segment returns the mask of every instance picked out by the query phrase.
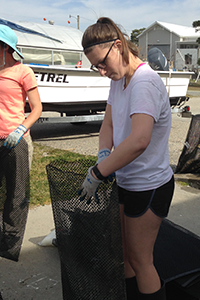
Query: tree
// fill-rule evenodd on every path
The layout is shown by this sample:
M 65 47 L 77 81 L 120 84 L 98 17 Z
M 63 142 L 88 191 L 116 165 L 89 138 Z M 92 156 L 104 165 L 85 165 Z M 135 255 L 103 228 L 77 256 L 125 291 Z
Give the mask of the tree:
M 138 37 L 146 28 L 142 28 L 140 29 L 136 29 L 132 31 L 131 36 L 131 42 L 132 42 L 137 45 L 138 45 L 139 40 Z
M 200 20 L 196 21 L 194 21 L 192 25 L 195 29 L 196 27 L 197 29 L 196 28 L 197 31 L 200 30 L 200 28 L 199 29 L 197 28 L 200 27 L 200 23 Z

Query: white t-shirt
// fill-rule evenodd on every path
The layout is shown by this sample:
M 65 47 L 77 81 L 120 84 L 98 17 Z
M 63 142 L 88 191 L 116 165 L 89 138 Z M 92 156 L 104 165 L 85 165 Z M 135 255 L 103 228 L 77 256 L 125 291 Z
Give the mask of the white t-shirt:
M 136 113 L 148 114 L 154 118 L 154 123 L 152 135 L 150 143 L 143 153 L 133 161 L 116 172 L 116 178 L 119 186 L 128 190 L 135 191 L 141 191 L 155 189 L 169 181 L 171 179 L 173 172 L 170 166 L 169 161 L 168 140 L 171 127 L 171 112 L 168 94 L 166 88 L 159 75 L 147 65 L 143 65 L 137 69 L 131 79 L 126 89 L 124 89 L 124 78 L 118 81 L 111 81 L 111 86 L 108 100 L 108 104 L 111 105 L 113 128 L 113 139 L 115 148 L 126 138 L 131 134 L 131 116 Z

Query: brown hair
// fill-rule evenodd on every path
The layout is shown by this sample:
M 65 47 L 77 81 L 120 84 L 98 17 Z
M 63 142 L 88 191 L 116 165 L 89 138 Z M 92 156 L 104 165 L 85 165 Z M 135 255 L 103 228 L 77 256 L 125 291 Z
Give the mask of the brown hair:
M 82 39 L 82 45 L 84 49 L 84 53 L 86 54 L 90 52 L 92 50 L 93 46 L 98 44 L 103 47 L 107 47 L 108 46 L 104 43 L 107 41 L 111 41 L 117 39 L 121 40 L 122 46 L 122 56 L 125 62 L 129 64 L 129 52 L 131 52 L 134 56 L 138 57 L 139 53 L 137 46 L 131 42 L 126 34 L 122 33 L 122 32 L 118 26 L 110 19 L 105 17 L 103 17 L 98 19 L 96 23 L 88 27 L 84 33 Z
M 8 45 L 9 48 L 8 49 L 8 53 L 12 54 L 14 51 L 15 50 Z M 0 46 L 3 48 L 6 44 L 7 46 L 7 44 L 2 41 L 0 41 Z

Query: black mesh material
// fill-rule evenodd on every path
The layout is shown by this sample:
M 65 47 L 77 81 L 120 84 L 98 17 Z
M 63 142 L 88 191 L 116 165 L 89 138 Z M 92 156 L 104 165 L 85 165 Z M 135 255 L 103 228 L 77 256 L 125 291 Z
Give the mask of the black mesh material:
M 196 235 L 184 228 L 168 220 L 164 220 L 161 225 L 156 243 L 155 242 L 154 259 L 155 265 L 158 271 L 160 276 L 167 282 L 177 279 L 179 279 L 179 283 L 184 287 L 188 287 L 196 283 L 196 281 L 200 281 L 200 237 Z M 200 287 L 199 289 L 199 296 L 200 294 Z
M 53 162 L 47 166 L 47 174 L 49 183 L 56 233 L 57 243 L 60 257 L 63 294 L 63 300 L 126 300 L 123 257 L 118 199 L 116 184 L 108 184 L 102 183 L 98 191 L 99 203 L 98 205 L 94 199 L 89 205 L 84 201 L 80 201 L 77 191 L 84 180 L 88 170 L 91 165 L 91 161 L 87 160 L 82 160 L 74 162 L 58 161 Z
M 28 205 L 30 196 L 29 173 L 28 150 L 27 142 L 22 138 L 18 145 L 14 149 L 9 150 L 3 146 L 4 140 L 0 140 L 0 256 L 11 260 L 18 261 L 19 255 L 24 234 L 28 211 Z
M 200 173 L 200 115 L 193 115 L 191 121 L 190 125 L 185 142 L 181 155 L 180 155 L 178 163 L 176 168 L 175 173 Z

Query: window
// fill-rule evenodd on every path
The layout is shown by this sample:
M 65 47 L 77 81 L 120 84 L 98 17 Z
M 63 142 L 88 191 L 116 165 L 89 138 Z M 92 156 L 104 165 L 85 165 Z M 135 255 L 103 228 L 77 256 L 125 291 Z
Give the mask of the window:
M 66 51 L 61 51 L 45 49 L 29 48 L 19 48 L 20 52 L 23 54 L 24 58 L 23 63 L 28 64 L 47 65 L 63 65 L 61 66 L 68 65 L 66 66 L 75 65 L 81 60 L 82 53 L 80 52 Z M 14 52 L 14 58 L 18 60 L 19 60 L 19 56 Z
M 192 64 L 192 55 L 190 55 L 189 53 L 185 55 L 185 64 Z
M 70 52 L 58 51 L 54 51 L 53 54 L 53 59 L 54 65 L 76 65 L 81 58 L 81 54 L 77 52 Z
M 196 44 L 180 44 L 179 48 L 182 49 L 195 49 L 199 46 Z
M 20 51 L 24 57 L 23 63 L 28 64 L 36 64 L 47 65 L 51 65 L 52 63 L 52 52 L 51 50 L 47 50 L 31 48 L 20 48 Z

